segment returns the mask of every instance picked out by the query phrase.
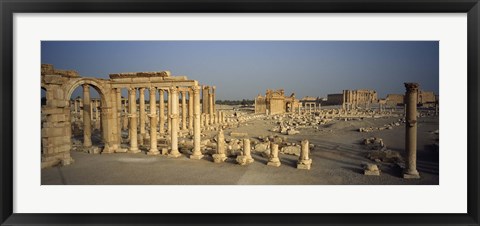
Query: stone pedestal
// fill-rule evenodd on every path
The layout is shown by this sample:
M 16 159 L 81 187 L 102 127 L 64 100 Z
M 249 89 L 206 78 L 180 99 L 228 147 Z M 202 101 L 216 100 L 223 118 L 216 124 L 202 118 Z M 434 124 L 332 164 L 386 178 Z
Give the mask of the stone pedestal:
M 301 148 L 300 155 L 299 159 L 297 163 L 297 169 L 304 169 L 309 170 L 311 169 L 312 159 L 309 158 L 309 141 L 307 140 L 303 140 L 301 143 Z
M 217 153 L 212 156 L 214 160 L 215 163 L 219 163 L 224 162 L 227 158 L 225 152 L 225 143 L 224 134 L 222 129 L 220 129 L 217 136 Z
M 366 164 L 364 168 L 364 175 L 375 176 L 379 176 L 380 174 L 380 170 L 379 170 L 377 165 L 373 164 Z
M 269 160 L 267 164 L 269 166 L 273 166 L 277 167 L 281 166 L 281 163 L 278 157 L 278 152 L 279 152 L 278 148 L 278 144 L 271 143 L 271 150 Z
M 406 168 L 403 175 L 403 178 L 408 179 L 416 179 L 421 178 L 416 168 L 416 164 L 417 140 L 417 97 L 419 84 L 415 83 L 405 83 L 406 91 L 405 97 L 406 107 L 406 139 L 405 144 L 407 155 L 407 161 Z
M 254 160 L 251 155 L 250 140 L 248 139 L 243 139 L 243 155 L 239 156 L 238 155 L 236 160 L 238 164 L 243 165 L 249 164 L 254 162 Z

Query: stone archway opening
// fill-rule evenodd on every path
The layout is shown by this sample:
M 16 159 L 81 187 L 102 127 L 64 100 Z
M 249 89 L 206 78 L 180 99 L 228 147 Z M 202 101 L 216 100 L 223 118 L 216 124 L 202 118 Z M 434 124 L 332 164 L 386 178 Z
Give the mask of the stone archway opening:
M 105 97 L 100 88 L 96 85 L 87 81 L 79 81 L 78 83 L 73 85 L 67 93 L 67 99 L 69 103 L 69 117 L 71 124 L 71 132 L 72 150 L 77 151 L 81 151 L 98 155 L 105 146 L 105 142 L 106 138 L 104 133 L 106 125 L 103 121 L 102 116 L 102 110 L 106 102 Z

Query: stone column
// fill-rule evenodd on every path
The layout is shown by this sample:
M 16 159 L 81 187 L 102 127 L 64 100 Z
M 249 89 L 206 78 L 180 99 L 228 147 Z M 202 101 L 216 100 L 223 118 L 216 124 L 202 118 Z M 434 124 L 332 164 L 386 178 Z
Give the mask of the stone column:
M 144 89 L 143 87 L 139 89 L 140 93 L 139 102 L 139 108 L 140 114 L 139 112 L 140 132 L 140 141 L 142 145 L 145 137 L 146 130 L 145 129 L 145 87 Z M 135 102 L 137 101 L 135 100 L 134 100 Z
M 187 114 L 186 97 L 186 91 L 181 91 L 182 99 L 182 130 L 186 130 L 187 128 Z
M 97 120 L 97 122 L 100 118 L 99 110 L 100 106 L 99 105 L 99 101 L 97 100 L 95 100 L 95 120 Z
M 190 94 L 194 93 L 193 94 L 193 100 L 192 95 L 189 96 L 189 99 L 192 99 L 192 101 L 188 101 L 190 102 L 194 102 L 192 104 L 194 108 L 193 117 L 194 117 L 193 121 L 194 137 L 193 144 L 194 142 L 194 147 L 192 155 L 190 155 L 190 159 L 201 159 L 203 156 L 201 152 L 201 137 L 200 118 L 201 114 L 200 103 L 200 88 L 197 86 L 193 86 L 193 90 Z
M 297 163 L 297 169 L 303 169 L 310 170 L 312 161 L 309 157 L 309 141 L 307 140 L 302 140 L 301 145 L 301 150 L 299 159 Z
M 171 90 L 167 90 L 167 116 L 168 132 L 170 135 L 172 128 L 172 124 L 171 117 L 170 117 L 172 113 L 172 99 Z M 178 104 L 178 99 L 177 102 Z
M 132 153 L 139 153 L 140 151 L 138 147 L 137 132 L 137 128 L 136 99 L 136 88 L 130 88 L 129 91 L 129 114 L 130 122 L 129 126 L 130 126 L 129 130 L 130 138 L 130 147 L 129 152 Z
M 159 129 L 160 135 L 164 135 L 165 131 L 164 125 L 165 123 L 165 115 L 164 98 L 164 91 L 163 89 L 159 89 L 159 117 L 160 125 Z
M 209 96 L 209 123 L 210 125 L 214 124 L 214 112 L 213 97 L 213 93 L 210 93 Z
M 209 87 L 207 86 L 203 86 L 202 89 L 202 113 L 207 114 L 209 110 Z
M 278 167 L 282 164 L 281 163 L 278 157 L 278 152 L 279 152 L 278 148 L 278 144 L 272 143 L 271 144 L 271 151 L 269 160 L 267 164 L 269 166 L 273 166 Z
M 212 112 L 216 113 L 214 112 L 216 112 L 216 105 L 215 101 L 216 99 L 216 95 L 215 90 L 216 92 L 216 86 L 213 86 L 212 89 L 212 99 L 211 103 L 212 107 Z
M 251 155 L 251 152 L 250 139 L 245 138 L 244 140 L 243 138 L 243 150 L 246 160 L 247 163 L 251 163 L 255 161 L 254 160 Z
M 193 118 L 194 112 L 194 101 L 193 92 L 190 87 L 188 94 L 188 98 L 189 96 L 188 103 L 188 126 L 189 130 L 193 130 L 194 124 Z
M 220 129 L 217 135 L 217 148 L 216 152 L 218 152 L 212 156 L 214 160 L 215 163 L 219 163 L 224 162 L 227 158 L 225 152 L 225 142 L 223 129 Z
M 345 110 L 346 108 L 345 103 L 346 105 L 346 90 L 343 90 L 342 103 L 342 109 Z
M 118 138 L 119 148 L 121 147 L 122 137 L 122 130 L 121 119 L 122 107 L 121 94 L 121 90 L 120 88 L 116 88 L 115 91 L 116 103 L 117 103 L 116 107 L 117 107 L 116 111 L 117 117 L 117 134 Z
M 85 84 L 83 86 L 83 113 L 84 133 L 84 139 L 83 146 L 86 147 L 90 147 L 92 146 L 91 135 L 91 109 L 90 90 L 89 85 Z
M 128 116 L 127 109 L 128 109 L 127 105 L 127 101 L 126 99 L 123 101 L 124 105 L 123 124 L 122 126 L 123 130 L 127 130 L 128 128 Z
M 151 86 L 149 90 L 150 94 L 150 115 L 149 113 L 150 121 L 150 148 L 147 154 L 150 155 L 157 155 L 160 153 L 157 147 L 157 125 L 156 104 L 156 88 Z
M 76 98 L 74 101 L 74 111 L 76 116 L 79 111 L 78 110 L 78 103 Z
M 172 87 L 170 88 L 171 104 L 171 115 L 168 117 L 171 118 L 171 151 L 169 155 L 167 156 L 175 158 L 182 156 L 181 155 L 178 149 L 178 139 L 179 121 L 178 123 L 179 118 L 178 109 L 179 111 L 178 92 L 178 88 L 176 87 Z
M 415 83 L 405 83 L 406 91 L 405 97 L 406 107 L 406 139 L 405 144 L 407 155 L 407 162 L 405 171 L 403 177 L 406 179 L 412 179 L 421 178 L 416 168 L 416 164 L 417 140 L 417 97 L 419 84 Z

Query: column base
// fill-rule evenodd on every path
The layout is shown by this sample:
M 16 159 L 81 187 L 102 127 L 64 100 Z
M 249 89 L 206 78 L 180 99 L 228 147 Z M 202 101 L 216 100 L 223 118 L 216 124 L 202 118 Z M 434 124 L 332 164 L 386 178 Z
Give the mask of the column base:
M 309 170 L 311 169 L 312 159 L 305 159 L 307 160 L 302 160 L 298 161 L 297 165 L 297 169 L 302 169 Z
M 170 153 L 168 155 L 169 158 L 177 158 L 181 156 L 182 154 L 177 150 L 178 151 L 173 151 Z
M 205 156 L 201 154 L 196 155 L 194 154 L 193 154 L 189 156 L 190 159 L 199 160 L 203 158 Z
M 114 152 L 117 153 L 124 153 L 128 152 L 128 149 L 124 148 L 119 148 Z
M 134 147 L 136 148 L 130 148 L 128 152 L 129 153 L 133 153 L 133 154 L 142 152 L 137 148 L 139 147 Z
M 220 163 L 224 162 L 227 158 L 225 154 L 213 154 L 212 156 L 215 163 Z
M 405 179 L 420 179 L 420 175 L 419 175 L 418 171 L 414 172 L 404 172 L 403 177 Z
M 153 155 L 151 156 L 158 155 L 160 154 L 160 151 L 157 149 L 150 149 L 147 153 L 147 155 Z
M 269 160 L 270 161 L 266 164 L 269 166 L 273 166 L 277 167 L 281 166 L 281 163 L 278 158 L 276 158 Z

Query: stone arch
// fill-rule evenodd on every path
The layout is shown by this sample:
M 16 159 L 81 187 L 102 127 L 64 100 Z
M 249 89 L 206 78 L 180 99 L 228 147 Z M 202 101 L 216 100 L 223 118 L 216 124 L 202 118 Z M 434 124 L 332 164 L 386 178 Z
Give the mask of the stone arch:
M 110 133 L 111 129 L 113 123 L 111 113 L 115 111 L 112 105 L 111 94 L 111 90 L 109 82 L 104 80 L 91 78 L 77 78 L 75 79 L 71 79 L 66 83 L 62 87 L 65 95 L 64 98 L 65 101 L 70 101 L 71 96 L 74 90 L 78 87 L 82 85 L 86 84 L 94 88 L 98 93 L 100 97 L 101 109 L 101 118 L 102 136 L 105 146 L 103 152 L 111 153 L 113 151 L 112 148 L 115 144 L 115 135 Z

